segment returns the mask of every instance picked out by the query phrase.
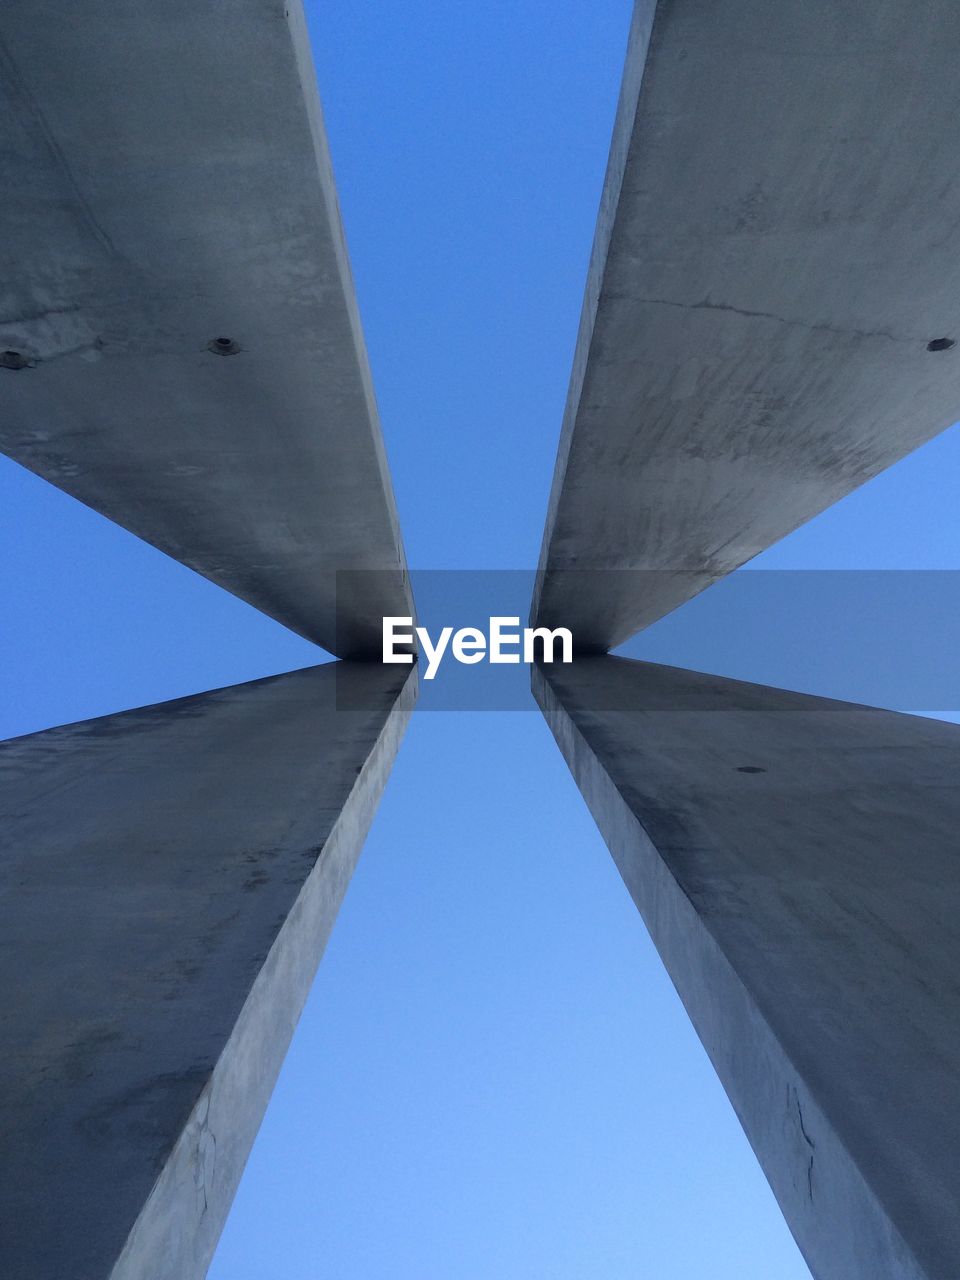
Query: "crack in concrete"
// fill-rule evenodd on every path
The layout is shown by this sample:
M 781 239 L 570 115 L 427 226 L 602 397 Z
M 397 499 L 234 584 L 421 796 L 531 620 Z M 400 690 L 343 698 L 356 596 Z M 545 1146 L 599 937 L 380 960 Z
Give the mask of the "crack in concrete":
M 201 1218 L 205 1216 L 209 1207 L 207 1191 L 208 1184 L 212 1186 L 216 1166 L 217 1148 L 216 1138 L 209 1126 L 210 1095 L 203 1100 L 201 1112 L 197 1115 L 198 1131 L 194 1154 L 194 1183 L 198 1196 L 198 1206 L 202 1197 L 202 1206 L 199 1210 Z
M 111 258 L 121 258 L 107 233 L 98 220 L 89 202 L 81 190 L 61 148 L 42 110 L 25 83 L 5 42 L 0 37 L 0 64 L 11 93 L 19 100 L 24 110 L 33 120 L 37 132 L 52 161 L 73 193 L 80 219 L 94 239 Z
M 632 300 L 641 304 L 658 305 L 687 310 L 704 310 L 730 313 L 748 318 L 763 318 L 773 320 L 786 326 L 802 328 L 809 331 L 831 333 L 836 335 L 863 338 L 883 338 L 899 344 L 913 344 L 927 340 L 898 336 L 886 330 L 867 330 L 852 328 L 844 328 L 822 323 L 810 323 L 802 320 L 792 319 L 768 312 L 738 308 L 731 305 L 714 303 L 707 299 L 697 303 L 686 303 L 660 298 L 637 298 Z
M 812 1152 L 815 1148 L 815 1143 L 806 1130 L 798 1091 L 794 1088 L 794 1093 L 799 1123 L 800 1131 L 804 1140 Z M 809 1200 L 813 1202 L 813 1175 L 814 1155 L 810 1154 L 807 1169 L 807 1185 Z

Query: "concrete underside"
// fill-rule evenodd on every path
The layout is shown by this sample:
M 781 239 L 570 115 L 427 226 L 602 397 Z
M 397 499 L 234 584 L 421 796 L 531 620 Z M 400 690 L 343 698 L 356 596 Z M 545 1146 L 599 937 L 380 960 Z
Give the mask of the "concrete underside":
M 954 0 L 729 0 L 638 0 L 589 274 L 541 559 L 546 576 L 533 608 L 541 623 L 571 627 L 579 648 L 611 648 L 753 556 L 956 420 L 960 412 L 960 348 L 930 354 L 930 340 L 960 337 L 960 136 L 953 124 L 960 112 L 960 32 Z
M 0 745 L 0 893 L 3 1052 L 0 1063 L 0 1275 L 15 1280 L 198 1280 L 207 1269 L 242 1169 L 372 816 L 415 696 L 416 675 L 371 665 L 333 664 L 15 739 Z M 336 694 L 352 695 L 366 710 L 336 711 Z
M 534 673 L 535 694 L 752 1144 L 816 1280 L 954 1280 L 960 1272 L 960 976 L 960 727 L 614 657 L 596 657 Z
M 28 368 L 0 368 L 0 451 L 314 642 L 344 657 L 380 654 L 380 616 L 412 613 L 395 508 L 344 240 L 300 0 L 222 0 L 200 5 L 181 0 L 123 6 L 109 0 L 67 5 L 48 0 L 7 0 L 0 8 L 0 100 L 5 125 L 0 158 L 0 350 L 20 353 Z M 377 569 L 367 585 L 354 577 L 351 598 L 335 601 L 337 569 Z M 213 354 L 207 344 L 221 336 L 239 344 L 236 354 Z

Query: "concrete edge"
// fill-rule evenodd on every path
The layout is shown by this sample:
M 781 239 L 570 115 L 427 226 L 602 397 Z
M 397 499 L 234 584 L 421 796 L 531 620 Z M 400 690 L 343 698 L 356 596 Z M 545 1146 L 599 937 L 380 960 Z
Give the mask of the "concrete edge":
M 549 549 L 564 480 L 588 362 L 606 263 L 616 218 L 628 154 L 639 104 L 644 72 L 656 14 L 657 0 L 635 0 L 628 40 L 623 74 L 588 269 L 568 389 L 550 492 L 530 613 L 530 625 L 536 625 L 540 609 L 541 585 L 548 566 Z
M 316 863 L 274 941 L 218 1061 L 110 1273 L 109 1280 L 200 1280 L 207 1272 L 247 1160 L 382 793 L 418 694 L 417 669 L 415 665 L 392 707 Z
M 604 840 L 751 1145 L 797 1245 L 816 1280 L 931 1280 L 854 1162 L 709 929 L 667 867 L 647 833 L 617 789 L 540 666 L 530 669 L 533 694 Z M 882 1271 L 877 1268 L 878 1257 L 887 1263 Z

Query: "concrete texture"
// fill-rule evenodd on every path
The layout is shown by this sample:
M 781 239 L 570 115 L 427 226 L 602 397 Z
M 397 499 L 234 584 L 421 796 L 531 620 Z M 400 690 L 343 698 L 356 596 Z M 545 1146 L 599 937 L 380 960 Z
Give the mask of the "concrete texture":
M 960 1090 L 960 727 L 614 657 L 591 657 L 533 672 L 536 696 L 776 1194 L 816 1280 L 954 1280 L 960 1272 L 960 1124 L 956 1105 Z
M 960 29 L 953 0 L 726 0 L 638 0 L 593 251 L 544 538 L 534 616 L 541 624 L 570 626 L 580 650 L 611 648 L 741 564 L 960 417 L 960 347 L 930 352 L 930 341 L 960 339 L 960 138 L 952 123 L 960 111 Z
M 7 0 L 0 8 L 0 98 L 5 126 L 0 158 L 0 451 L 299 633 L 342 657 L 380 655 L 380 616 L 412 613 L 391 485 L 343 235 L 300 0 L 170 0 L 125 6 L 106 0 L 66 6 L 53 0 Z M 335 572 L 341 568 L 385 571 L 352 581 L 353 590 L 337 602 Z
M 0 854 L 4 875 L 0 899 L 3 1051 L 0 1065 L 0 1274 L 7 1280 L 194 1280 L 204 1276 L 257 1128 L 365 836 L 415 695 L 416 674 L 369 664 L 332 664 L 15 739 L 0 745 Z M 349 695 L 362 710 L 338 711 L 339 695 Z

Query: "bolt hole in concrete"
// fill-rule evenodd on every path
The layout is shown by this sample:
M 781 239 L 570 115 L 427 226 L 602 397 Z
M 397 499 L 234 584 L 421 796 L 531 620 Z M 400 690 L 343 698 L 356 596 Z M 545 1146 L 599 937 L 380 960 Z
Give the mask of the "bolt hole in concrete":
M 945 338 L 936 338 L 927 344 L 927 350 L 930 352 L 939 352 L 948 350 L 952 348 L 956 345 L 956 340 Z
M 762 767 L 749 765 L 745 765 L 736 767 L 736 770 L 743 773 L 754 774 L 765 773 L 766 769 Z
M 13 370 L 20 370 L 29 367 L 31 361 L 19 352 L 11 350 L 7 350 L 0 353 L 0 367 Z
M 217 354 L 224 355 L 234 354 L 240 350 L 239 344 L 234 340 L 228 337 L 216 337 L 207 344 L 209 350 Z

